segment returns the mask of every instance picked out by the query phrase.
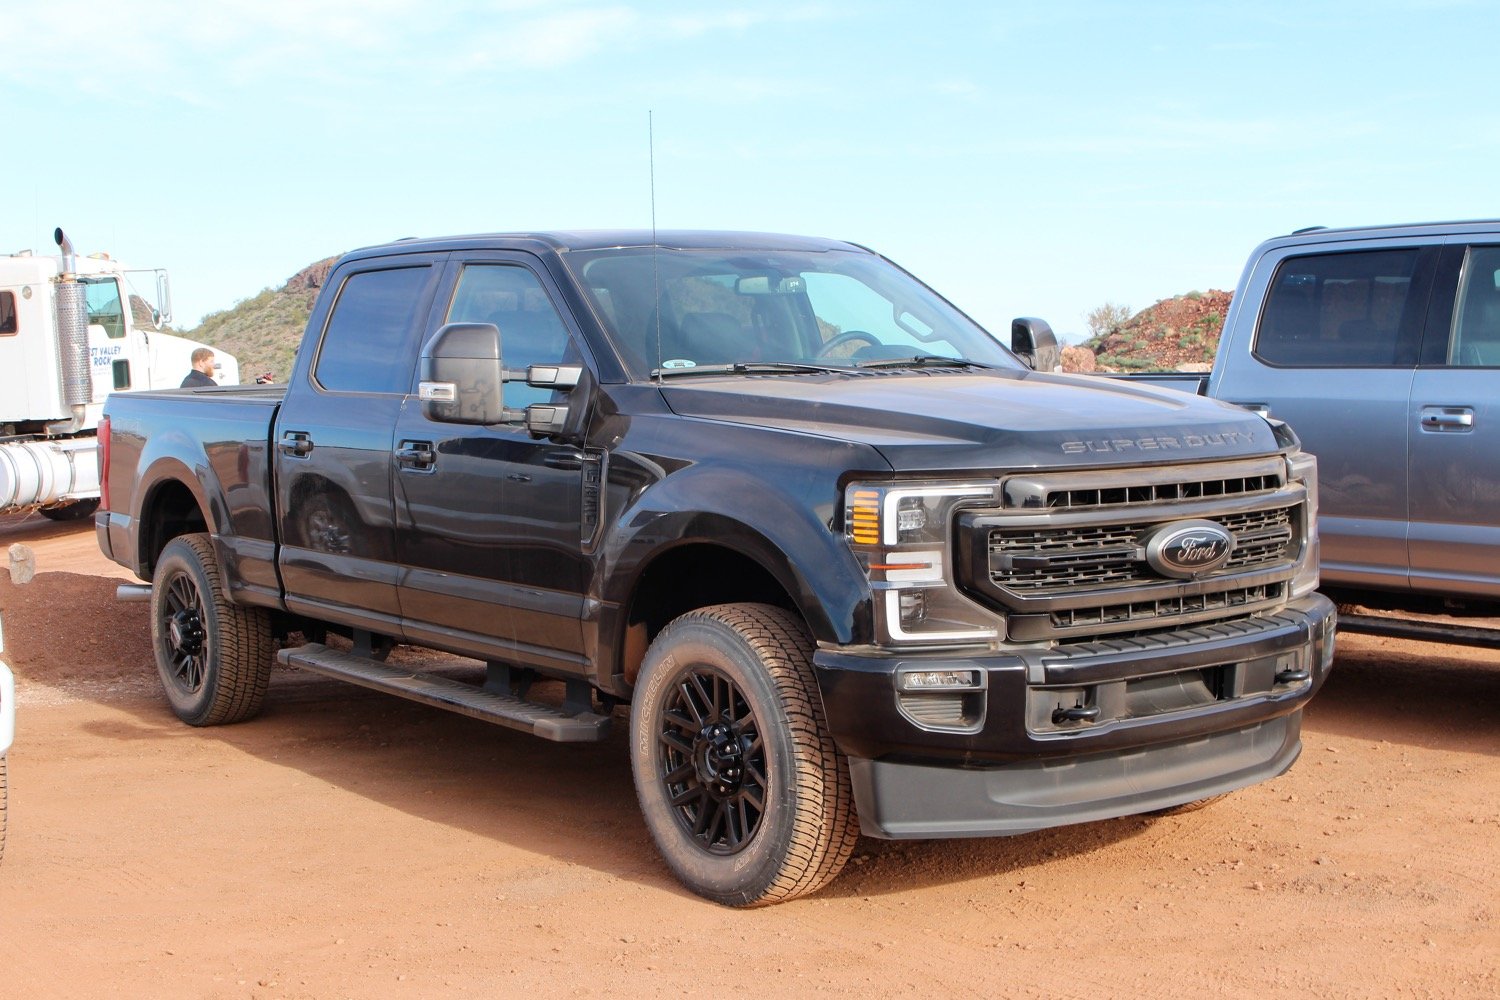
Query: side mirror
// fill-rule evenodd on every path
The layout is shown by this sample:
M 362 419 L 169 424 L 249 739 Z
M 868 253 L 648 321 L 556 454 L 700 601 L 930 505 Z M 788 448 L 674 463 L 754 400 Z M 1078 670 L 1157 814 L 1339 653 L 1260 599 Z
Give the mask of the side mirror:
M 1061 369 L 1061 349 L 1049 324 L 1039 318 L 1023 317 L 1013 319 L 1011 331 L 1011 350 L 1026 364 L 1036 372 L 1053 372 Z
M 452 323 L 439 329 L 423 348 L 420 360 L 419 396 L 424 416 L 438 422 L 483 425 L 500 424 L 506 419 L 503 397 L 503 384 L 506 376 L 501 359 L 499 330 L 494 324 Z

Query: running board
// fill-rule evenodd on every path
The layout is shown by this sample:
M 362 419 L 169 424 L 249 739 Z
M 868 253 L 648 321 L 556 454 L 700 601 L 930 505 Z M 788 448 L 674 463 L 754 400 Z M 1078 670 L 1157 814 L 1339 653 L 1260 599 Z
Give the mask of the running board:
M 1340 612 L 1337 621 L 1338 631 L 1486 648 L 1500 648 L 1500 629 L 1459 625 L 1444 622 Z
M 279 650 L 277 658 L 282 665 L 297 667 L 487 722 L 521 730 L 555 742 L 597 742 L 607 738 L 612 718 L 587 711 L 575 714 L 507 694 L 501 694 L 441 676 L 397 668 L 375 660 L 332 649 L 320 643 Z

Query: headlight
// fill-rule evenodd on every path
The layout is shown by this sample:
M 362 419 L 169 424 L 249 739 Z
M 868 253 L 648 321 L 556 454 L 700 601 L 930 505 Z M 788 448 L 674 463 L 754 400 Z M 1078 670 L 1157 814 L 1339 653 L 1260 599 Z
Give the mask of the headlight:
M 999 636 L 997 617 L 960 594 L 952 574 L 951 528 L 956 507 L 999 505 L 997 483 L 932 483 L 852 484 L 845 491 L 845 536 L 869 578 L 875 601 L 877 641 L 884 645 L 943 644 L 990 641 Z
M 1304 515 L 1306 522 L 1305 542 L 1296 574 L 1291 583 L 1291 598 L 1296 599 L 1317 590 L 1319 579 L 1318 489 L 1317 462 L 1314 455 L 1304 452 L 1297 452 L 1287 458 L 1289 481 L 1300 481 L 1306 486 L 1307 496 Z

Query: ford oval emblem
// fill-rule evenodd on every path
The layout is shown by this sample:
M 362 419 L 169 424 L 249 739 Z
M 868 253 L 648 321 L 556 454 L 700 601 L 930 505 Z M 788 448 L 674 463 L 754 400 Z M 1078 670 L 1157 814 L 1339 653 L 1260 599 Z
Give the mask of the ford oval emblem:
M 1234 536 L 1220 524 L 1207 520 L 1172 522 L 1160 528 L 1148 538 L 1145 552 L 1147 564 L 1164 576 L 1186 579 L 1194 578 L 1221 568 L 1227 562 L 1235 544 Z

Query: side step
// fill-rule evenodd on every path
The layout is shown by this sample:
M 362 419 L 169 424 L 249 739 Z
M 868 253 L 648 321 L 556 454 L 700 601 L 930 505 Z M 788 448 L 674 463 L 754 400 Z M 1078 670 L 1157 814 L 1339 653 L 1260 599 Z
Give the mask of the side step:
M 1446 622 L 1340 612 L 1337 621 L 1338 630 L 1347 632 L 1486 648 L 1500 648 L 1500 628 L 1466 626 Z
M 576 714 L 428 673 L 416 672 L 330 648 L 320 643 L 279 650 L 277 660 L 284 665 L 297 667 L 484 721 L 516 729 L 556 742 L 597 742 L 607 738 L 612 718 L 587 711 Z

